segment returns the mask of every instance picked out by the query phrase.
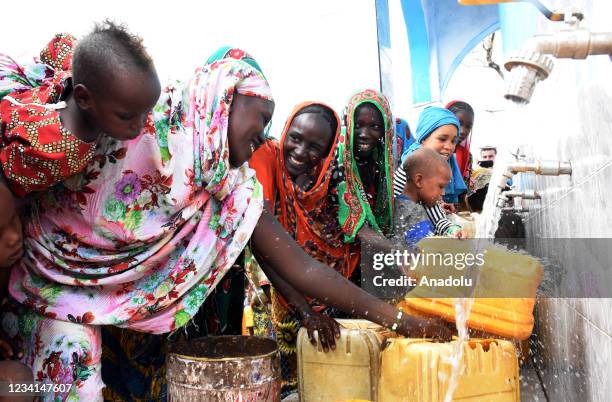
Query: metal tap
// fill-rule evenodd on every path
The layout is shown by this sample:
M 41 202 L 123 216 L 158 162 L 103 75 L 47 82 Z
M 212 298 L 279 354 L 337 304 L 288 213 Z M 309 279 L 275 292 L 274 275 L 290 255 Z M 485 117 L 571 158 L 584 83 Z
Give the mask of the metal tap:
M 504 66 L 509 73 L 506 76 L 506 91 L 505 98 L 523 104 L 529 103 L 536 84 L 549 76 L 553 68 L 553 56 L 557 58 L 585 59 L 590 55 L 608 55 L 612 58 L 612 32 L 594 33 L 587 29 L 579 28 L 579 23 L 583 16 L 582 13 L 568 10 L 565 14 L 565 21 L 569 28 L 557 32 L 553 34 L 536 35 L 528 40 L 523 49 L 509 57 Z
M 518 206 L 511 207 L 507 207 L 501 208 L 502 212 L 524 213 L 529 213 L 531 210 L 531 208 L 524 206 L 516 205 Z
M 512 190 L 510 191 L 504 191 L 500 193 L 497 204 L 498 207 L 503 208 L 512 198 L 514 201 L 514 205 L 521 205 L 523 199 L 527 199 L 532 200 L 541 199 L 541 195 L 537 192 L 533 190 L 517 191 Z
M 499 193 L 496 206 L 503 209 L 509 200 L 513 198 L 515 206 L 521 206 L 523 199 L 531 199 L 529 200 L 541 199 L 541 195 L 537 192 L 533 190 L 517 191 L 503 191 L 507 186 L 508 180 L 512 179 L 515 174 L 520 173 L 532 172 L 538 175 L 554 176 L 565 175 L 571 175 L 572 171 L 571 165 L 569 161 L 562 161 L 544 160 L 532 162 L 520 161 L 521 160 L 509 165 L 503 174 L 498 185 Z M 512 210 L 516 212 L 513 206 Z
M 571 165 L 569 161 L 540 160 L 542 161 L 529 162 L 521 161 L 509 165 L 503 174 L 498 186 L 501 190 L 507 187 L 507 183 L 515 174 L 519 173 L 532 172 L 538 175 L 554 176 L 565 175 L 571 175 L 572 171 Z

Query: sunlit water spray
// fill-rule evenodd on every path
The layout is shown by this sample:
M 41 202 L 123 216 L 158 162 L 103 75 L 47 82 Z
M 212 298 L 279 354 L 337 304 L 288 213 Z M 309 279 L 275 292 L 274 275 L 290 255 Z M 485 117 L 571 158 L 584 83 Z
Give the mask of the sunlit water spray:
M 511 159 L 509 152 L 505 152 L 504 148 L 498 148 L 498 156 L 494 166 L 488 191 L 481 215 L 476 220 L 476 239 L 482 239 L 475 242 L 476 248 L 475 252 L 481 252 L 494 236 L 501 214 L 501 209 L 496 206 L 497 200 L 500 190 L 498 186 L 506 169 L 507 165 Z M 451 374 L 448 380 L 448 386 L 446 394 L 444 398 L 445 402 L 451 402 L 458 383 L 465 345 L 469 338 L 469 334 L 467 322 L 474 302 L 473 293 L 472 297 L 460 298 L 455 299 L 455 321 L 458 334 L 458 338 L 455 343 L 453 353 L 448 362 L 451 366 Z M 473 281 L 474 285 L 472 289 L 475 289 L 479 279 L 479 270 L 470 269 L 470 272 L 475 272 L 476 276 Z
M 461 362 L 463 358 L 464 344 L 469 340 L 469 336 L 467 322 L 474 300 L 473 296 L 472 298 L 459 298 L 455 299 L 456 326 L 458 333 L 458 338 L 454 346 L 453 354 L 448 361 L 452 368 L 448 386 L 444 401 L 447 402 L 452 402 L 454 392 L 458 384 L 458 380 L 461 368 Z
M 481 215 L 476 220 L 476 239 L 474 252 L 481 253 L 494 237 L 501 214 L 501 208 L 497 208 L 497 199 L 501 191 L 499 185 L 508 164 L 514 159 L 508 147 L 503 144 L 497 148 L 497 157 L 493 169 L 491 179 Z M 452 402 L 454 392 L 457 388 L 466 341 L 469 341 L 468 320 L 474 301 L 473 293 L 468 297 L 455 299 L 455 321 L 458 334 L 458 338 L 455 343 L 453 353 L 448 361 L 451 366 L 451 374 L 448 380 L 448 386 L 444 401 Z M 474 274 L 472 292 L 476 288 L 479 278 L 480 269 L 469 269 Z M 515 115 L 515 113 L 509 113 L 509 115 Z

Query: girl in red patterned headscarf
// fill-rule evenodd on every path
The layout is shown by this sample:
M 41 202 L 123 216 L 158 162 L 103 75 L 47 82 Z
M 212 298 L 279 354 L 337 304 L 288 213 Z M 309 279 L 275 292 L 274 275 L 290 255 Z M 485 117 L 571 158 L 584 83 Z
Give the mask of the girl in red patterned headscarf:
M 452 101 L 446 105 L 446 109 L 447 109 L 454 113 L 459 120 L 461 129 L 459 135 L 455 153 L 456 159 L 463 178 L 467 186 L 471 173 L 472 157 L 470 152 L 471 134 L 474 121 L 474 110 L 469 104 L 463 101 Z

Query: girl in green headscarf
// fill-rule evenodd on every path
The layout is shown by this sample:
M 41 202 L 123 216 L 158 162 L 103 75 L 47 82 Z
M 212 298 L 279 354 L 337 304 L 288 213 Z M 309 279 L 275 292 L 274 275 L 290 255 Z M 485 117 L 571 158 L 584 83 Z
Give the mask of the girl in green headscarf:
M 338 184 L 339 206 L 339 222 L 345 234 L 345 241 L 353 241 L 359 232 L 359 239 L 376 235 L 388 235 L 392 226 L 393 198 L 392 187 L 393 179 L 392 158 L 393 122 L 388 101 L 384 95 L 374 90 L 363 90 L 352 96 L 346 109 L 344 129 L 339 143 L 339 164 L 344 175 Z

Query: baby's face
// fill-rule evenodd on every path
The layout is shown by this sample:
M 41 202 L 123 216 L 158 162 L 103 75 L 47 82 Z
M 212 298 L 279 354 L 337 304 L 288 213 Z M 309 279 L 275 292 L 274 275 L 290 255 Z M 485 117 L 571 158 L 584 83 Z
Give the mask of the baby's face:
M 419 190 L 418 196 L 420 201 L 429 207 L 434 205 L 442 198 L 446 186 L 451 178 L 451 173 L 448 166 L 437 168 L 437 172 L 427 173 L 423 179 L 422 186 Z
M 133 139 L 137 137 L 145 125 L 149 114 L 160 96 L 160 86 L 156 74 L 152 72 L 134 72 L 126 76 L 117 74 L 113 82 L 109 84 L 106 90 L 96 95 L 89 113 L 94 122 L 106 135 L 121 141 Z
M 20 259 L 23 253 L 23 248 L 22 225 L 14 203 L 13 197 L 9 190 L 0 183 L 0 211 L 3 211 L 0 215 L 0 268 L 6 268 L 11 266 Z

